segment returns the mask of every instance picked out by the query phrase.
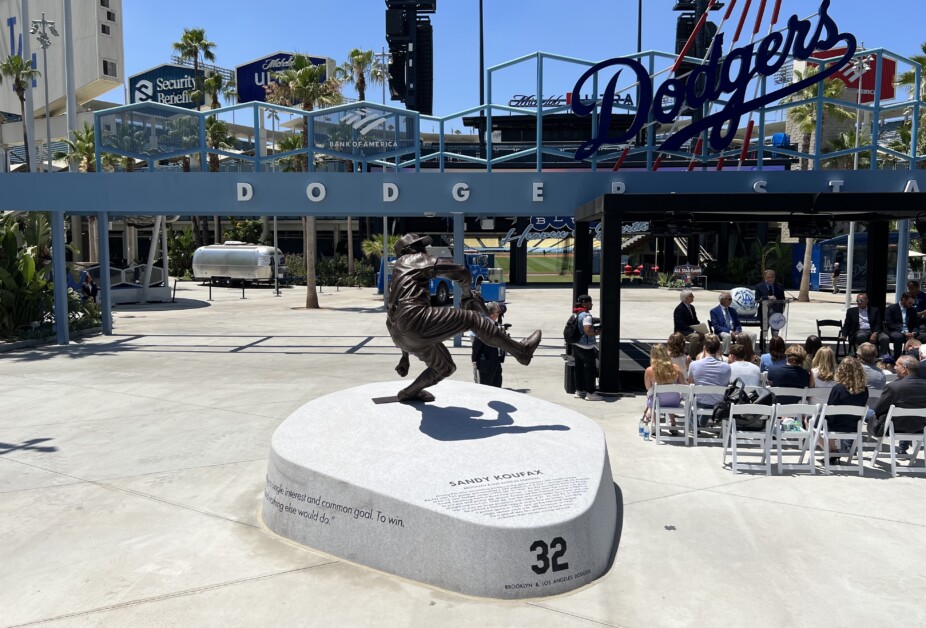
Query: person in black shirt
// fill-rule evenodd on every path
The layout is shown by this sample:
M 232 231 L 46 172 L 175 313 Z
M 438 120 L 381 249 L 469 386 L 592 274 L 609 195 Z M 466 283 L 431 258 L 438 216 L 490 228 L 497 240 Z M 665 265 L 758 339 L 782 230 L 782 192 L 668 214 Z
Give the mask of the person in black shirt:
M 802 345 L 792 345 L 785 351 L 786 364 L 771 367 L 768 372 L 768 384 L 773 387 L 796 388 L 810 388 L 814 386 L 813 374 L 802 367 L 806 358 L 806 352 Z M 787 404 L 800 403 L 800 399 L 793 396 L 782 396 L 777 399 L 779 403 Z
M 863 407 L 867 406 L 869 395 L 866 375 L 860 361 L 852 357 L 847 357 L 839 365 L 836 370 L 835 379 L 837 383 L 832 387 L 826 405 L 846 405 Z M 859 417 L 852 415 L 826 415 L 827 427 L 830 432 L 853 432 L 857 430 Z M 832 439 L 829 442 L 829 452 L 834 453 L 838 452 L 836 440 Z M 830 456 L 830 465 L 839 463 L 839 456 Z
M 504 350 L 488 345 L 478 337 L 474 337 L 472 345 L 472 363 L 478 374 L 480 384 L 497 387 L 502 387 L 502 363 L 505 355 Z M 501 313 L 501 308 L 497 302 L 488 302 L 486 306 L 488 317 L 498 325 Z

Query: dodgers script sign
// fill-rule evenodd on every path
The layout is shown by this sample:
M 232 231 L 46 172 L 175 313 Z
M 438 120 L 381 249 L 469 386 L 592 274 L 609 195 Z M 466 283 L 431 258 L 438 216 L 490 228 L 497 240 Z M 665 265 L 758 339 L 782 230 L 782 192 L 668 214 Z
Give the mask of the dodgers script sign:
M 723 58 L 723 33 L 717 35 L 708 58 L 686 77 L 666 80 L 654 93 L 653 81 L 642 64 L 631 58 L 615 58 L 597 64 L 580 76 L 572 92 L 579 93 L 586 89 L 585 82 L 601 71 L 612 66 L 621 67 L 608 82 L 603 94 L 596 138 L 583 143 L 576 152 L 575 159 L 581 160 L 591 156 L 605 143 L 619 144 L 634 138 L 645 124 L 650 113 L 656 121 L 665 124 L 672 123 L 685 106 L 695 109 L 728 95 L 727 102 L 720 110 L 697 121 L 672 135 L 659 147 L 659 151 L 677 151 L 690 139 L 709 129 L 709 146 L 720 152 L 731 144 L 743 115 L 825 80 L 840 71 L 854 55 L 858 44 L 852 34 L 839 32 L 838 26 L 828 14 L 830 0 L 822 0 L 817 24 L 794 15 L 789 19 L 786 31 L 772 33 L 762 40 L 735 49 Z M 783 67 L 791 53 L 798 60 L 806 60 L 814 56 L 815 51 L 830 51 L 841 43 L 842 54 L 817 74 L 746 102 L 747 89 L 754 76 L 772 76 Z M 625 68 L 631 69 L 640 85 L 639 107 L 630 128 L 619 136 L 609 138 L 612 110 L 615 100 L 616 84 Z M 595 105 L 576 98 L 571 105 L 574 112 L 582 117 L 593 112 Z

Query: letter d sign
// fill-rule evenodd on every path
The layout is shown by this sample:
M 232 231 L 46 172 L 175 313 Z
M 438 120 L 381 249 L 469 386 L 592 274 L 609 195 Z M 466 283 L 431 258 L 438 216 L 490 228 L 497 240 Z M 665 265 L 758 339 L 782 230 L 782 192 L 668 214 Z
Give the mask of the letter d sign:
M 247 183 L 243 183 L 239 182 L 237 185 L 237 201 L 241 202 L 245 202 L 251 200 L 253 196 L 253 188 L 251 184 Z
M 393 183 L 383 183 L 383 202 L 394 202 L 399 196 L 399 190 L 397 185 Z

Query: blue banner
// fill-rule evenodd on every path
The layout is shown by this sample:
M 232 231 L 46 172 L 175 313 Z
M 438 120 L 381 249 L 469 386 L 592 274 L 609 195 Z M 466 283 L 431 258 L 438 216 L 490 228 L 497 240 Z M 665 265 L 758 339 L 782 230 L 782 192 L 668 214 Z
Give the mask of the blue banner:
M 239 103 L 258 101 L 264 102 L 266 98 L 265 87 L 271 80 L 271 74 L 289 69 L 293 62 L 294 53 L 279 52 L 246 64 L 236 67 L 236 76 L 238 99 Z M 307 59 L 314 65 L 326 65 L 328 59 L 305 55 Z M 323 80 L 329 78 L 325 76 Z
M 195 109 L 196 105 L 189 94 L 196 89 L 194 70 L 190 67 L 171 64 L 164 64 L 133 76 L 129 78 L 129 103 L 153 102 L 191 109 Z

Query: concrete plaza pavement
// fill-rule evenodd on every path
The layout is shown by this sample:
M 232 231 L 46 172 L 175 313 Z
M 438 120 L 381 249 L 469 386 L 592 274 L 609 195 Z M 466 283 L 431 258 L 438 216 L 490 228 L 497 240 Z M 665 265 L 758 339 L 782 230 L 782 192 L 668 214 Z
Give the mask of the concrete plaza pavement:
M 96 626 L 443 625 L 488 626 L 820 626 L 920 625 L 926 620 L 922 601 L 926 592 L 926 479 L 868 471 L 863 479 L 849 471 L 830 476 L 734 474 L 722 467 L 720 447 L 657 446 L 636 436 L 644 400 L 640 395 L 590 403 L 564 394 L 560 333 L 571 306 L 570 288 L 508 288 L 509 315 L 515 337 L 540 327 L 546 336 L 529 368 L 506 361 L 504 386 L 577 409 L 598 423 L 606 434 L 614 478 L 622 498 L 622 535 L 614 566 L 603 578 L 567 595 L 516 602 L 474 599 L 397 578 L 287 543 L 260 527 L 259 514 L 271 434 L 281 421 L 304 403 L 320 395 L 369 382 L 398 380 L 393 370 L 399 354 L 386 334 L 381 298 L 368 289 L 323 289 L 321 311 L 304 311 L 304 288 L 286 289 L 278 299 L 269 289 L 217 290 L 209 303 L 205 286 L 181 282 L 176 304 L 124 305 L 115 311 L 114 336 L 86 338 L 67 347 L 47 346 L 0 354 L 0 625 Z M 622 339 L 662 340 L 668 335 L 678 292 L 636 287 L 623 290 Z M 814 319 L 842 317 L 842 296 L 815 293 L 810 304 L 791 304 L 790 340 L 815 332 Z M 467 344 L 452 351 L 459 368 L 453 379 L 471 381 Z M 697 291 L 695 304 L 703 321 L 717 301 L 717 292 Z

